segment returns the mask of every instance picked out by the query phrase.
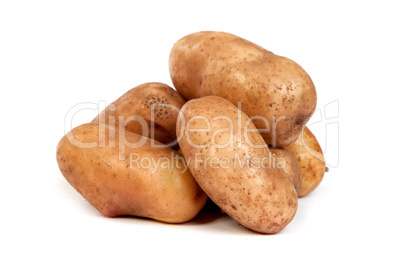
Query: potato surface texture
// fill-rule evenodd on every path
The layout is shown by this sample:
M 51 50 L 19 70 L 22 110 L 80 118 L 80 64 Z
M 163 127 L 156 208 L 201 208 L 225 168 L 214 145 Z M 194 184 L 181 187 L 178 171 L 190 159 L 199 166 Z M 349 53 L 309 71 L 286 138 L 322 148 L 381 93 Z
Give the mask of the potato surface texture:
M 270 152 L 273 155 L 271 156 L 276 158 L 275 163 L 276 166 L 284 171 L 290 181 L 291 181 L 294 186 L 297 193 L 298 194 L 300 193 L 302 182 L 301 170 L 297 160 L 294 155 L 287 150 L 282 148 L 269 148 Z
M 244 226 L 258 232 L 265 233 L 275 233 L 281 230 L 292 220 L 296 213 L 298 201 L 295 189 L 282 170 L 269 166 L 269 162 L 263 160 L 267 160 L 269 150 L 261 135 L 247 116 L 228 101 L 222 98 L 213 95 L 189 101 L 183 106 L 177 122 L 177 133 L 179 144 L 191 172 L 196 180 L 212 201 L 230 216 Z
M 298 162 L 301 169 L 302 177 L 302 183 L 300 192 L 299 196 L 302 197 L 307 195 L 317 188 L 321 182 L 324 176 L 326 169 L 325 159 L 318 141 L 312 132 L 306 127 L 304 127 L 303 131 L 296 141 L 292 144 L 285 148 L 295 156 Z
M 171 50 L 169 64 L 171 79 L 177 91 L 187 100 L 210 95 L 219 96 L 228 100 L 237 106 L 241 101 L 241 110 L 251 117 L 257 129 L 264 129 L 261 133 L 266 143 L 278 147 L 287 146 L 296 140 L 303 127 L 315 110 L 317 98 L 314 84 L 307 73 L 295 62 L 287 58 L 276 55 L 253 43 L 232 34 L 221 32 L 198 32 L 184 37 L 176 42 Z
M 119 126 L 124 129 L 135 133 L 155 139 L 165 144 L 169 144 L 176 141 L 175 129 L 178 112 L 185 102 L 181 95 L 166 84 L 153 82 L 155 83 L 145 83 L 134 88 L 125 93 L 111 104 L 92 121 L 94 123 L 101 123 L 114 126 L 119 130 Z
M 117 132 L 114 128 L 96 124 L 85 124 L 75 128 L 61 139 L 57 147 L 57 161 L 62 174 L 73 187 L 93 206 L 106 216 L 111 217 L 129 215 L 150 218 L 171 223 L 178 223 L 187 221 L 195 217 L 205 204 L 207 197 L 195 181 L 191 174 L 186 168 L 184 159 L 176 161 L 173 159 L 183 157 L 172 149 L 158 142 L 159 148 L 152 148 L 150 139 L 128 131 Z M 159 165 L 154 164 L 159 160 Z

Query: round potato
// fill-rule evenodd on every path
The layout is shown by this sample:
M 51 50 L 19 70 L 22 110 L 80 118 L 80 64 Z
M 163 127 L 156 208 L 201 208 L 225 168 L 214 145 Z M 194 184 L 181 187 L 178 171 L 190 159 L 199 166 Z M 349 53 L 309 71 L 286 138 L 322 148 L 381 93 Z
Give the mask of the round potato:
M 181 154 L 166 146 L 156 141 L 158 148 L 153 148 L 150 139 L 128 131 L 117 132 L 113 127 L 95 124 L 85 124 L 75 128 L 61 139 L 57 147 L 57 161 L 62 174 L 73 187 L 93 206 L 106 216 L 113 217 L 127 215 L 145 217 L 171 223 L 179 223 L 187 221 L 195 217 L 205 204 L 207 197 L 195 181 L 188 169 Z
M 118 129 L 123 128 L 128 131 L 132 132 L 154 139 L 170 146 L 174 147 L 176 140 L 175 128 L 178 112 L 185 102 L 181 95 L 166 84 L 153 82 L 155 83 L 146 83 L 138 86 L 130 90 L 112 103 L 93 120 L 92 123 L 99 123 L 114 126 Z
M 303 131 L 296 141 L 287 147 L 285 148 L 293 154 L 296 158 L 301 170 L 302 178 L 302 182 L 299 197 L 305 196 L 315 190 L 321 182 L 324 176 L 326 170 L 326 166 L 324 156 L 321 148 L 317 140 L 311 131 L 305 126 Z
M 283 147 L 295 142 L 303 127 L 315 110 L 317 97 L 314 84 L 305 70 L 292 60 L 274 54 L 257 45 L 237 36 L 222 32 L 198 32 L 184 37 L 175 43 L 170 53 L 169 64 L 171 78 L 176 89 L 184 98 L 188 100 L 210 95 L 219 96 L 228 100 L 237 106 L 249 116 L 260 131 L 266 143 L 276 147 Z
M 275 166 L 283 170 L 287 176 L 294 186 L 297 193 L 299 195 L 301 189 L 302 181 L 301 170 L 298 163 L 296 158 L 288 150 L 281 148 L 269 148 L 270 152 L 275 159 Z
M 212 201 L 230 216 L 244 226 L 258 232 L 265 233 L 275 233 L 281 230 L 292 220 L 296 213 L 298 201 L 295 189 L 283 171 L 273 166 L 269 156 L 269 150 L 261 135 L 247 116 L 228 101 L 222 98 L 213 95 L 189 101 L 183 106 L 177 122 L 177 135 L 180 147 L 190 170 L 196 180 Z

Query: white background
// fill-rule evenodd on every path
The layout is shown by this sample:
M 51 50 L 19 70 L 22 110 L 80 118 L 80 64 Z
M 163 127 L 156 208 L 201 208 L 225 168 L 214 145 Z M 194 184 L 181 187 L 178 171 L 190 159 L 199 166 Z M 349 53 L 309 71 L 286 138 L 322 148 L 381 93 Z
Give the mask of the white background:
M 138 267 L 153 266 L 174 267 L 214 267 L 218 265 L 248 267 L 317 267 L 362 266 L 400 267 L 401 231 L 401 145 L 400 136 L 402 53 L 400 8 L 396 1 L 334 1 L 330 4 L 319 1 L 197 1 L 168 1 L 135 3 L 131 1 L 2 1 L 0 5 L 0 83 L 1 99 L 0 247 L 0 267 Z M 179 226 L 135 218 L 106 219 L 85 201 L 65 180 L 58 169 L 55 157 L 55 148 L 64 131 L 64 118 L 69 109 L 79 103 L 104 101 L 110 103 L 131 88 L 145 82 L 158 81 L 171 85 L 168 69 L 168 56 L 173 43 L 183 36 L 201 30 L 226 31 L 248 39 L 276 53 L 295 60 L 311 75 L 318 92 L 318 109 L 334 101 L 339 101 L 339 117 L 330 119 L 339 129 L 339 134 L 332 128 L 326 139 L 325 122 L 315 124 L 313 128 L 322 144 L 328 143 L 327 157 L 333 164 L 320 187 L 312 194 L 300 200 L 297 216 L 284 230 L 275 235 L 262 235 L 249 231 L 227 217 L 201 215 L 194 221 Z M 84 123 L 96 115 L 94 110 L 76 116 L 73 126 Z M 339 153 L 333 145 L 339 143 Z

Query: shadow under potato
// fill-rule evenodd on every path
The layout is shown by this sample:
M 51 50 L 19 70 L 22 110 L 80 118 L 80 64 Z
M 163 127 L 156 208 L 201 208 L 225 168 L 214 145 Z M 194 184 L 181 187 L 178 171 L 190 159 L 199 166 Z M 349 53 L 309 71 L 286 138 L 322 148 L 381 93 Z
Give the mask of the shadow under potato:
M 204 224 L 212 222 L 226 215 L 221 210 L 212 200 L 208 198 L 205 206 L 204 207 L 196 217 L 192 220 L 187 223 L 201 224 Z

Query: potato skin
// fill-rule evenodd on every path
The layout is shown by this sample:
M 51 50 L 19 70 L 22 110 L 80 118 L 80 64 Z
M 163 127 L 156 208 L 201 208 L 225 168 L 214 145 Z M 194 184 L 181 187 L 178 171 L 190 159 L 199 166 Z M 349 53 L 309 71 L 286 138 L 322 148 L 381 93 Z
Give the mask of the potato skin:
M 185 102 L 182 96 L 176 91 L 166 84 L 153 82 L 142 84 L 128 91 L 112 103 L 93 120 L 92 123 L 101 123 L 114 126 L 119 129 L 119 116 L 123 116 L 125 121 L 129 116 L 138 116 L 143 119 L 147 127 L 143 129 L 141 123 L 135 120 L 131 120 L 123 123 L 121 127 L 128 131 L 152 138 L 162 143 L 170 145 L 176 141 L 176 137 L 175 128 L 178 112 Z M 170 105 L 166 107 L 160 106 L 154 108 L 154 117 L 152 117 L 152 105 Z M 114 120 L 114 122 L 109 121 L 111 116 Z M 154 138 L 151 135 L 153 130 L 155 134 Z M 170 106 L 176 107 L 177 109 L 168 107 Z M 154 127 L 152 127 L 152 120 L 154 123 Z M 147 134 L 142 131 L 149 131 Z
M 303 131 L 296 141 L 287 147 L 285 148 L 293 154 L 296 158 L 299 165 L 301 169 L 302 177 L 302 182 L 299 197 L 302 197 L 307 195 L 316 189 L 321 182 L 324 176 L 326 170 L 326 166 L 324 156 L 321 148 L 316 138 L 312 132 L 306 127 L 304 127 Z
M 269 148 L 271 155 L 277 159 L 276 162 L 277 167 L 283 170 L 292 184 L 293 184 L 298 195 L 300 194 L 300 193 L 302 182 L 301 170 L 297 160 L 294 155 L 287 150 L 283 148 Z
M 170 53 L 169 64 L 171 79 L 178 92 L 187 100 L 212 95 L 223 97 L 236 105 L 241 102 L 241 108 L 249 117 L 262 116 L 269 122 L 269 132 L 261 133 L 266 143 L 278 147 L 287 146 L 296 140 L 303 127 L 315 110 L 317 97 L 315 87 L 309 75 L 295 62 L 287 58 L 276 55 L 253 43 L 232 34 L 221 32 L 197 32 L 184 37 L 175 43 Z M 258 129 L 268 129 L 262 119 L 253 121 Z
M 181 109 L 183 116 L 179 116 L 177 124 L 177 133 L 179 144 L 191 172 L 196 180 L 213 202 L 234 219 L 244 226 L 255 231 L 263 233 L 275 233 L 281 230 L 292 220 L 296 213 L 298 201 L 296 192 L 292 184 L 281 170 L 275 168 L 251 165 L 253 159 L 263 159 L 269 154 L 269 150 L 260 134 L 252 123 L 248 125 L 248 129 L 254 131 L 248 133 L 247 137 L 250 142 L 248 143 L 243 131 L 249 118 L 228 101 L 214 95 L 188 101 Z M 210 128 L 205 131 L 193 131 L 197 128 L 205 128 L 209 125 L 205 122 L 210 122 Z M 222 117 L 231 119 L 233 129 L 226 131 L 221 131 L 231 126 L 229 122 Z M 230 164 L 216 167 L 216 163 L 213 159 Z M 203 117 L 206 121 L 192 119 Z M 228 146 L 224 146 L 229 140 L 233 138 Z M 261 148 L 253 148 L 258 144 Z
M 97 124 L 85 124 L 75 128 L 61 139 L 57 147 L 57 161 L 62 174 L 73 187 L 93 206 L 106 216 L 113 217 L 127 215 L 145 217 L 171 223 L 178 223 L 187 221 L 195 217 L 205 204 L 207 197 L 195 181 L 191 174 L 185 167 L 184 161 L 169 160 L 169 166 L 159 165 L 153 173 L 153 168 L 146 168 L 147 163 L 141 164 L 138 159 L 146 158 L 157 161 L 160 159 L 164 160 L 182 156 L 169 147 L 159 148 L 152 148 L 150 139 L 131 132 L 125 131 L 125 142 L 119 143 L 122 134 L 107 126 L 101 127 Z M 96 146 L 89 148 L 80 148 L 76 142 L 71 142 L 74 136 L 78 142 L 88 143 L 97 142 Z M 126 144 L 132 145 L 144 138 L 145 143 L 140 148 L 130 148 Z M 163 145 L 155 141 L 162 147 Z

